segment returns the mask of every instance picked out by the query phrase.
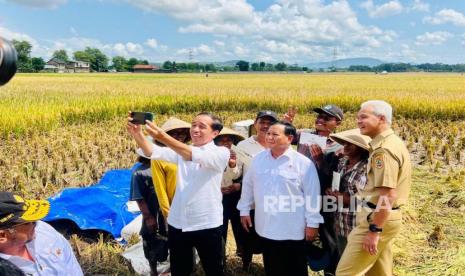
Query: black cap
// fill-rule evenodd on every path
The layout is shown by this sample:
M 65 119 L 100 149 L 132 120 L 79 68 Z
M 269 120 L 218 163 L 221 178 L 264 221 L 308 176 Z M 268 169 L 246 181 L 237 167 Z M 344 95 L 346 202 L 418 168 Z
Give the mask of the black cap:
M 50 206 L 49 202 L 45 200 L 25 200 L 21 197 L 10 192 L 0 192 L 0 229 L 5 229 L 19 224 L 36 221 L 42 219 L 48 214 Z
M 343 110 L 339 107 L 338 106 L 329 104 L 330 105 L 326 105 L 320 108 L 314 108 L 313 111 L 314 111 L 320 114 L 320 113 L 324 113 L 331 116 L 336 118 L 337 120 L 342 121 L 343 119 Z
M 267 110 L 263 110 L 258 112 L 255 120 L 257 121 L 259 119 L 264 117 L 268 117 L 272 119 L 274 121 L 279 121 L 278 116 L 275 112 Z

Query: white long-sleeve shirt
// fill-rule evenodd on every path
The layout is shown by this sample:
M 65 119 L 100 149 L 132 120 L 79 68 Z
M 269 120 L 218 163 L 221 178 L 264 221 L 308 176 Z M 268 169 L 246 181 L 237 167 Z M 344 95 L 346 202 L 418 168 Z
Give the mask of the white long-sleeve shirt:
M 35 239 L 25 244 L 30 255 L 33 257 L 34 261 L 31 261 L 18 256 L 14 256 L 0 253 L 0 257 L 10 261 L 23 271 L 26 275 L 41 276 L 58 275 L 83 276 L 83 273 L 80 266 L 68 241 L 50 225 L 41 221 L 37 221 L 35 228 Z
M 192 146 L 192 161 L 187 161 L 170 148 L 152 145 L 152 154 L 149 158 L 157 160 L 163 160 L 177 164 L 176 190 L 167 220 L 169 225 L 186 232 L 207 229 L 217 227 L 223 224 L 223 215 L 221 185 L 223 174 L 228 162 L 230 155 L 229 149 L 222 147 L 218 147 L 212 142 L 200 147 Z M 142 153 L 139 148 L 138 153 Z
M 316 169 L 312 161 L 289 147 L 285 153 L 277 158 L 272 157 L 270 149 L 261 152 L 254 158 L 243 180 L 242 194 L 238 206 L 241 216 L 250 216 L 250 211 L 255 205 L 255 229 L 260 236 L 274 240 L 302 240 L 305 236 L 305 226 L 317 228 L 324 218 L 319 213 L 321 204 L 320 199 L 320 186 Z
M 242 141 L 237 144 L 237 147 L 246 153 L 252 158 L 256 156 L 259 153 L 266 149 L 266 148 L 261 145 L 258 141 L 255 140 L 256 136 L 250 136 L 250 137 Z M 244 163 L 243 170 L 244 174 L 247 172 L 248 166 Z
M 222 188 L 231 186 L 234 183 L 234 179 L 235 180 L 242 176 L 243 170 L 243 164 L 238 158 L 236 161 L 236 166 L 233 168 L 229 167 L 229 164 L 227 167 L 223 175 L 221 186 Z

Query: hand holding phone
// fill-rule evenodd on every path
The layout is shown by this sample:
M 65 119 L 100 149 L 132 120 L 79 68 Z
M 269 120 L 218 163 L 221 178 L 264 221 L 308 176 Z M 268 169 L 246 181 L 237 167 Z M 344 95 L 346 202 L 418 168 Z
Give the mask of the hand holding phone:
M 130 116 L 132 119 L 131 123 L 138 125 L 144 125 L 146 124 L 146 120 L 153 121 L 154 115 L 153 113 L 147 112 L 132 112 L 131 111 Z

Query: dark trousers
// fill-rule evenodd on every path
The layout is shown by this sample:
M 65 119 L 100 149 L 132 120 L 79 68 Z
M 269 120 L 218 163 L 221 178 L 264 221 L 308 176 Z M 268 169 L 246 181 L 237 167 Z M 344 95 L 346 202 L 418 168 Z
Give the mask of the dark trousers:
M 219 276 L 223 275 L 224 263 L 223 264 L 224 246 L 224 242 L 222 236 L 222 226 L 214 228 L 195 231 L 185 232 L 169 225 L 168 238 L 170 253 L 171 274 L 174 276 L 189 276 L 193 270 L 193 252 L 192 248 L 196 249 L 199 255 L 202 266 L 204 271 L 207 276 Z
M 284 275 L 301 276 L 309 275 L 308 274 L 307 262 L 305 248 L 305 240 L 286 240 L 280 241 L 263 238 L 262 237 L 263 257 L 266 276 L 280 276 Z
M 262 247 L 262 240 L 260 236 L 256 233 L 255 229 L 254 214 L 254 210 L 250 210 L 250 216 L 253 223 L 253 227 L 249 228 L 249 232 L 244 232 L 246 231 L 244 229 L 242 242 L 243 241 L 242 247 L 243 245 L 242 260 L 244 269 L 248 269 L 249 265 L 250 265 L 252 260 L 253 254 L 260 254 L 263 252 Z
M 224 195 L 222 200 L 223 208 L 223 237 L 226 244 L 227 239 L 228 225 L 231 220 L 231 224 L 233 233 L 237 248 L 241 248 L 242 244 L 243 236 L 245 231 L 243 229 L 240 220 L 240 213 L 237 208 L 237 204 L 240 198 L 240 192 L 235 192 L 235 193 Z
M 337 242 L 337 236 L 335 230 L 335 216 L 334 212 L 321 212 L 324 219 L 324 224 L 321 226 L 327 230 L 323 232 L 327 235 L 324 238 L 326 242 L 326 246 L 330 253 L 330 262 L 328 266 L 324 270 L 324 275 L 329 276 L 333 276 L 336 274 L 336 270 L 340 256 L 339 257 Z

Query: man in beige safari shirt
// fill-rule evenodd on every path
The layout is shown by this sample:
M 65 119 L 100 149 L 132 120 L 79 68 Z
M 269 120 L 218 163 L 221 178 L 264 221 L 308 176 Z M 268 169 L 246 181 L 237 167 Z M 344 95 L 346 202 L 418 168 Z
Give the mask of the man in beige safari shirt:
M 347 246 L 338 265 L 336 275 L 340 276 L 347 275 L 353 276 L 358 275 L 392 275 L 392 253 L 391 248 L 395 237 L 400 233 L 402 220 L 401 206 L 406 204 L 410 190 L 411 182 L 411 166 L 409 152 L 401 139 L 391 130 L 392 112 L 392 107 L 384 101 L 369 101 L 363 103 L 357 117 L 357 122 L 362 134 L 369 136 L 373 139 L 370 144 L 370 156 L 368 161 L 367 174 L 368 179 L 365 187 L 358 187 L 358 195 L 362 200 L 362 208 L 357 214 L 357 227 L 349 234 Z

